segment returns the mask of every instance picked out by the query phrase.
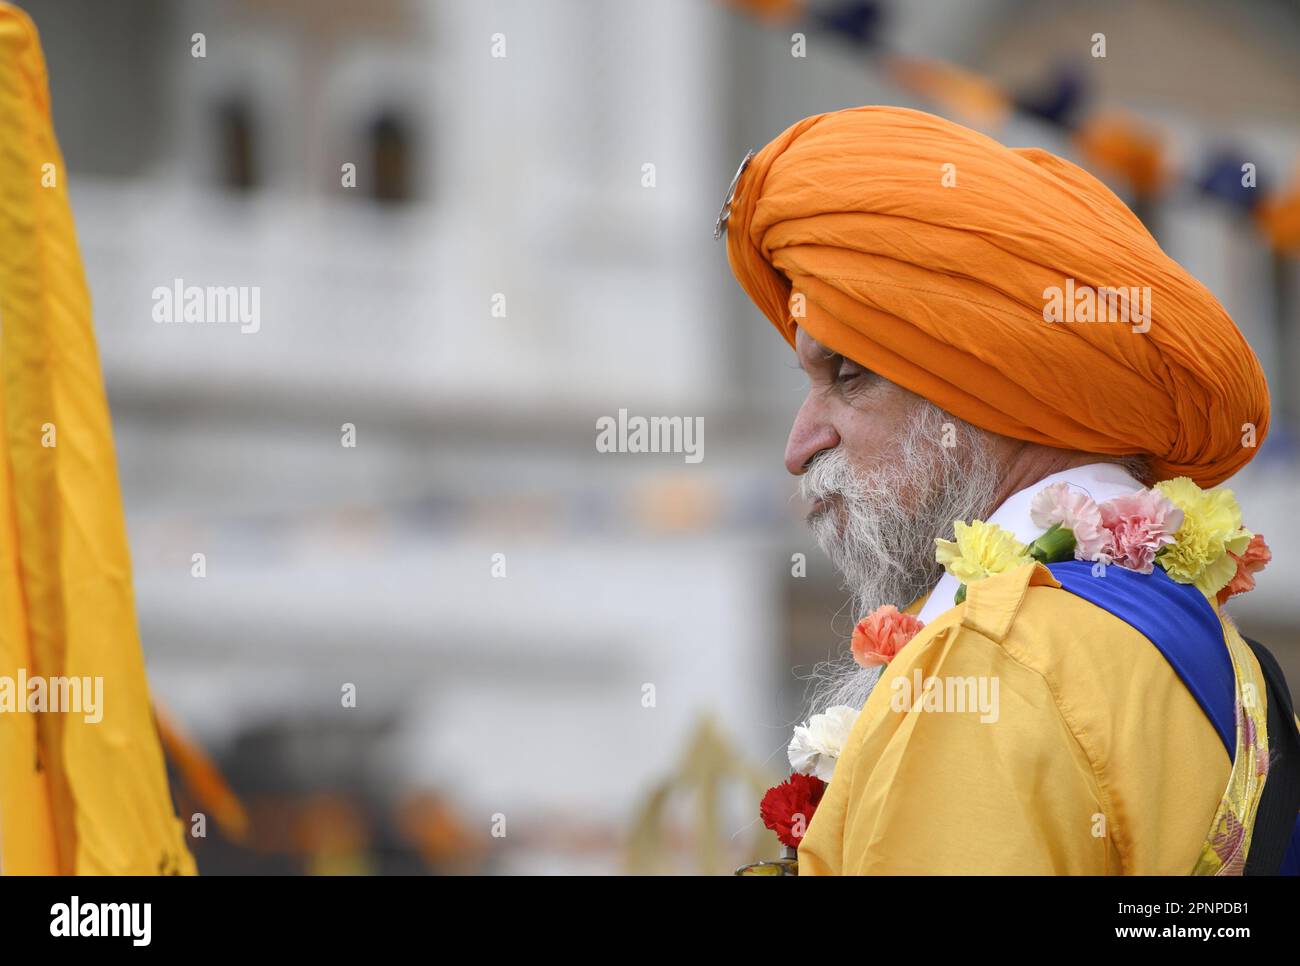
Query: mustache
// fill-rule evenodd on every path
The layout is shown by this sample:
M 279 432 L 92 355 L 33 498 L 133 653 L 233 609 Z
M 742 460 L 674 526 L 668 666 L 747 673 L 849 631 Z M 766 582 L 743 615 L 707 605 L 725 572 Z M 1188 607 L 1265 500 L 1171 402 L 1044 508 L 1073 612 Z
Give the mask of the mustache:
M 815 456 L 799 481 L 801 497 L 809 501 L 826 500 L 832 497 L 843 497 L 852 495 L 862 489 L 862 481 L 854 472 L 845 453 L 839 449 L 823 451 Z
M 887 469 L 863 473 L 853 465 L 844 450 L 838 448 L 823 451 L 814 458 L 799 481 L 800 495 L 805 501 L 814 504 L 808 518 L 820 517 L 835 504 L 850 506 L 885 499 L 895 499 L 906 478 Z

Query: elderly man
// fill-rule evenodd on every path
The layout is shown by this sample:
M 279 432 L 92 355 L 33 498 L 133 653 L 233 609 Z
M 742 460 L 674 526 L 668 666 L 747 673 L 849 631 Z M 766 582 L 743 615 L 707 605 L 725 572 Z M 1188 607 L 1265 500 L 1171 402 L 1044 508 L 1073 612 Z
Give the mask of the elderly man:
M 818 705 L 860 707 L 798 853 L 801 874 L 907 873 L 1230 874 L 1297 871 L 1300 741 L 1285 684 L 1266 650 L 1243 639 L 1218 607 L 1246 587 L 1268 553 L 1220 484 L 1249 461 L 1268 429 L 1269 395 L 1257 359 L 1213 295 L 1167 256 L 1122 201 L 1086 172 L 1042 150 L 1015 150 L 938 117 L 897 108 L 863 107 L 808 118 L 795 124 L 743 164 L 720 220 L 736 279 L 792 346 L 811 384 L 791 431 L 784 462 L 812 503 L 808 522 L 853 594 L 868 642 L 823 683 Z M 953 706 L 968 684 L 993 697 L 993 706 Z

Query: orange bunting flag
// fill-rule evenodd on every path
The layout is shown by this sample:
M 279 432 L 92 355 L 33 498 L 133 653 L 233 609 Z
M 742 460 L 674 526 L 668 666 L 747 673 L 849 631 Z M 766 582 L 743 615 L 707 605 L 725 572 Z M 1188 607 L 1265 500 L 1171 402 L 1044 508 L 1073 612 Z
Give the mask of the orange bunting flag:
M 898 55 L 892 55 L 886 59 L 886 69 L 890 77 L 902 87 L 920 95 L 949 112 L 959 115 L 970 123 L 987 128 L 999 127 L 1007 118 L 1011 109 L 1011 100 L 1000 87 L 988 79 L 943 61 Z
M 1090 162 L 1101 171 L 1121 178 L 1139 195 L 1155 194 L 1162 186 L 1168 173 L 1165 166 L 1161 138 L 1154 129 L 1137 119 L 1119 112 L 1107 111 L 1094 114 L 1085 119 L 1075 134 L 1075 142 Z
M 1256 223 L 1274 249 L 1281 252 L 1300 252 L 1300 179 L 1286 191 L 1262 200 L 1255 212 Z

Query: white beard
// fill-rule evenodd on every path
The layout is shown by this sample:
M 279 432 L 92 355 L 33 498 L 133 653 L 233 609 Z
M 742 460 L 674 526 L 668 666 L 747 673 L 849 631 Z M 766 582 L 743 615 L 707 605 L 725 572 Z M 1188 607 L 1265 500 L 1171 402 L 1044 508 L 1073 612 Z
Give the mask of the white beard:
M 845 588 L 853 594 L 854 621 L 884 604 L 894 604 L 901 609 L 931 589 L 943 572 L 935 560 L 935 537 L 953 538 L 953 521 L 984 517 L 992 510 L 1000 475 L 988 433 L 949 415 L 928 401 L 922 401 L 902 432 L 898 450 L 869 471 L 855 472 L 841 447 L 817 455 L 800 482 L 803 497 L 830 501 L 809 522 L 820 546 L 844 577 Z M 849 656 L 820 665 L 812 674 L 813 713 L 838 704 L 861 708 L 880 675 L 882 668 L 862 669 Z M 946 425 L 951 425 L 950 446 L 943 446 Z

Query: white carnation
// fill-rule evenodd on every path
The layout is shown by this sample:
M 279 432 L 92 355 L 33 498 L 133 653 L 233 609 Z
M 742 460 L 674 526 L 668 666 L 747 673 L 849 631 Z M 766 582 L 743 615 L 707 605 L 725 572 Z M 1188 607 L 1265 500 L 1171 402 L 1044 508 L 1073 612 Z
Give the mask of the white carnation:
M 797 726 L 788 748 L 788 756 L 792 768 L 800 774 L 812 775 L 825 782 L 829 782 L 834 771 L 835 765 L 858 714 L 858 709 L 839 704 L 811 717 L 806 725 Z

